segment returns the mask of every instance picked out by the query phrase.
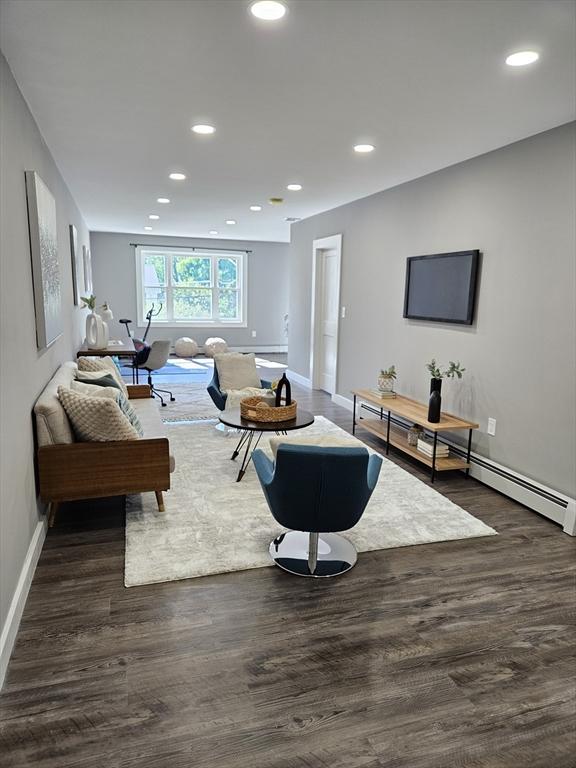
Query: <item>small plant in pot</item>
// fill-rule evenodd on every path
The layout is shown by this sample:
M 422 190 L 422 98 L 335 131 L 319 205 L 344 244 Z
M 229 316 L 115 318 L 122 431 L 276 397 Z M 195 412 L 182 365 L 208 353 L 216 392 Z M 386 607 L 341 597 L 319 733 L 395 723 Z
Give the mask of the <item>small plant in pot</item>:
M 456 377 L 461 379 L 466 369 L 461 366 L 460 362 L 449 361 L 448 367 L 442 370 L 434 358 L 425 366 L 431 375 L 430 392 L 436 390 L 441 391 L 442 378 L 452 378 Z
M 395 365 L 391 365 L 388 369 L 381 369 L 378 378 L 378 389 L 382 392 L 393 392 L 394 388 L 394 383 L 397 376 L 396 372 Z
M 88 296 L 90 297 L 80 297 L 85 307 L 91 309 L 89 310 L 94 311 L 96 307 L 96 296 L 92 295 Z
M 425 366 L 431 375 L 430 388 L 430 399 L 428 415 L 428 421 L 432 423 L 437 423 L 440 421 L 441 405 L 441 387 L 443 378 L 461 378 L 466 369 L 461 366 L 460 362 L 449 361 L 449 365 L 442 370 L 434 358 Z

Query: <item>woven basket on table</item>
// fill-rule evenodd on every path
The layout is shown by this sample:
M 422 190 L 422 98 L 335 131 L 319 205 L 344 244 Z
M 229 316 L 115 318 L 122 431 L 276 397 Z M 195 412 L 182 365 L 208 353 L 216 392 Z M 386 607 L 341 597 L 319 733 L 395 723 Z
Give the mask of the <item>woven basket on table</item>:
M 258 396 L 254 396 L 243 399 L 240 403 L 240 410 L 242 418 L 258 422 L 281 422 L 288 421 L 296 417 L 297 402 L 293 400 L 290 405 L 286 405 L 275 407 L 268 405 L 264 398 Z

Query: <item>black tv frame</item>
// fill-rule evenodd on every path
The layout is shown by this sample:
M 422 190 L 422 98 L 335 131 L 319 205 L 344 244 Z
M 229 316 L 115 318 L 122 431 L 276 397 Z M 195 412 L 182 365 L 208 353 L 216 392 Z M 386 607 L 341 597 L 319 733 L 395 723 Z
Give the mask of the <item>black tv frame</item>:
M 403 317 L 409 319 L 465 325 L 472 325 L 474 320 L 474 316 L 476 300 L 476 289 L 478 281 L 478 273 L 480 258 L 480 250 L 473 250 L 443 253 L 409 257 L 407 258 L 405 287 L 404 308 Z M 412 315 L 408 314 L 408 305 L 411 270 L 411 262 L 419 260 L 426 260 L 449 257 L 457 257 L 460 256 L 472 256 L 472 266 L 467 309 L 467 316 L 465 320 L 456 320 L 448 318 L 430 317 L 418 315 Z

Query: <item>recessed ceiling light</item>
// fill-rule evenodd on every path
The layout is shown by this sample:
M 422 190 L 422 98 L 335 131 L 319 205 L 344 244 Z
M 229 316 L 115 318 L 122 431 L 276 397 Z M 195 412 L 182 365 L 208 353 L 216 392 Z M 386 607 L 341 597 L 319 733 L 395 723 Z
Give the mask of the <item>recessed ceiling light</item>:
M 280 205 L 284 202 L 283 198 L 277 197 L 273 197 L 269 198 L 269 203 L 272 205 Z
M 353 148 L 355 152 L 360 153 L 369 153 L 371 152 L 375 149 L 374 145 L 370 144 L 358 144 L 353 147 Z
M 173 172 L 169 174 L 169 178 L 173 180 L 178 180 L 178 181 L 186 179 L 186 175 L 180 172 Z
M 286 5 L 276 0 L 259 0 L 250 6 L 250 12 L 257 18 L 267 21 L 275 21 L 284 17 L 287 11 Z
M 539 55 L 536 51 L 521 51 L 513 53 L 506 58 L 506 64 L 513 67 L 525 66 L 535 62 L 539 59 Z
M 151 220 L 159 220 L 160 216 L 156 214 L 151 214 L 147 217 Z
M 205 124 L 197 124 L 192 127 L 192 131 L 197 134 L 204 135 L 209 135 L 215 133 L 215 127 L 211 125 Z
M 232 219 L 228 219 L 224 222 L 228 225 L 234 225 L 238 222 L 236 220 Z
M 302 185 L 297 183 L 287 184 L 287 189 L 290 191 L 298 191 L 302 190 Z
M 168 204 L 170 203 L 170 199 L 162 197 L 158 197 L 160 198 L 157 198 L 157 202 L 161 204 Z
M 258 212 L 262 210 L 262 206 L 258 205 L 251 205 L 250 208 L 250 210 L 254 212 Z
M 216 230 L 210 230 L 209 233 L 211 235 L 217 235 L 218 233 L 218 231 Z
M 154 229 L 150 226 L 146 226 L 145 225 L 144 230 L 148 231 L 152 231 Z

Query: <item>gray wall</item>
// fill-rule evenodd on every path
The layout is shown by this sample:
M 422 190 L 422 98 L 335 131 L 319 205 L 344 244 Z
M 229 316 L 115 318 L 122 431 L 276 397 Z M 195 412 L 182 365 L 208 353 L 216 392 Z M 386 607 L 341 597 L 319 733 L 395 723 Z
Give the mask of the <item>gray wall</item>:
M 262 347 L 286 345 L 287 339 L 284 330 L 284 316 L 288 311 L 288 285 L 289 281 L 288 258 L 289 245 L 285 243 L 256 242 L 210 239 L 205 240 L 158 236 L 91 232 L 94 290 L 99 302 L 105 300 L 110 303 L 115 316 L 110 329 L 112 338 L 125 338 L 125 328 L 117 323 L 117 318 L 126 317 L 137 320 L 137 300 L 135 250 L 129 243 L 158 244 L 169 246 L 181 245 L 201 247 L 248 249 L 253 251 L 248 256 L 248 326 L 244 328 L 158 327 L 152 327 L 147 341 L 168 338 L 175 340 L 182 336 L 191 336 L 201 345 L 209 336 L 220 336 L 226 339 L 231 346 L 246 347 Z M 251 330 L 257 331 L 256 339 L 251 336 Z
M 475 447 L 481 454 L 574 497 L 575 493 L 575 286 L 575 127 L 572 123 L 403 185 L 307 219 L 292 226 L 289 357 L 289 368 L 309 377 L 312 239 L 343 233 L 341 304 L 346 306 L 346 319 L 340 321 L 338 393 L 349 398 L 352 387 L 375 385 L 378 368 L 395 363 L 399 372 L 397 390 L 420 399 L 427 398 L 428 376 L 423 364 L 434 356 L 441 361 L 460 360 L 467 369 L 463 382 L 445 382 L 443 407 L 480 422 Z M 403 320 L 405 261 L 407 256 L 479 248 L 483 256 L 475 326 L 463 327 Z M 495 437 L 485 434 L 488 416 L 498 419 Z
M 31 538 L 42 513 L 35 487 L 32 409 L 36 398 L 61 362 L 70 359 L 81 342 L 84 312 L 73 305 L 69 232 L 69 224 L 74 224 L 78 231 L 79 246 L 89 243 L 89 232 L 50 154 L 4 59 L 0 54 L 0 133 L 2 162 L 0 198 L 0 368 L 2 379 L 0 393 L 1 429 L 0 472 L 0 623 L 3 627 Z M 24 170 L 37 170 L 56 199 L 64 333 L 49 349 L 42 352 L 37 351 Z

